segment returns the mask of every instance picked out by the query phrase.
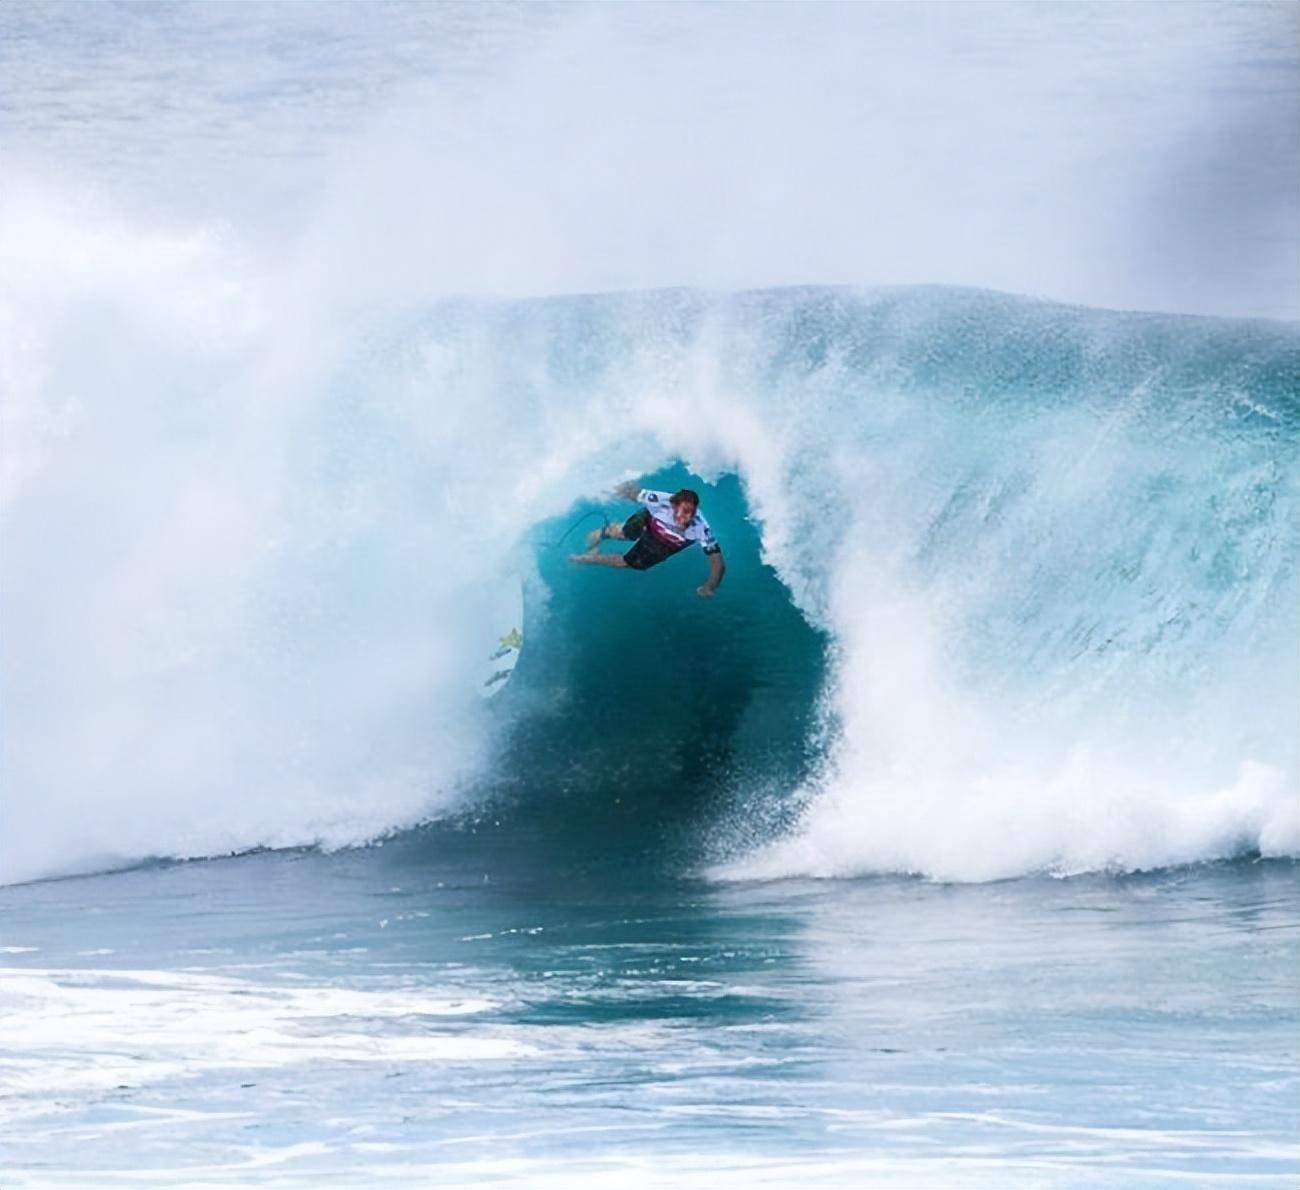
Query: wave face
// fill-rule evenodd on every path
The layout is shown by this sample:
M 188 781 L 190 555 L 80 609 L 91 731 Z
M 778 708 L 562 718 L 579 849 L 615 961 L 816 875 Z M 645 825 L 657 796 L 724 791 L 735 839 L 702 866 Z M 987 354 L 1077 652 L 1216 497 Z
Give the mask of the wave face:
M 245 267 L 218 241 L 113 238 L 72 293 L 32 274 L 25 303 L 7 310 L 9 421 L 4 463 L 4 880 L 24 879 L 147 855 L 202 855 L 261 845 L 358 843 L 394 829 L 491 803 L 526 837 L 541 823 L 578 851 L 689 837 L 683 854 L 727 878 L 907 871 L 948 879 L 1173 864 L 1238 854 L 1300 852 L 1295 731 L 1297 438 L 1300 338 L 1290 325 L 1092 311 L 977 291 L 789 289 L 725 295 L 680 291 L 503 302 L 451 302 L 357 324 Z M 627 513 L 600 496 L 630 474 L 699 487 L 729 559 L 728 582 L 711 603 L 693 597 L 705 563 L 687 555 L 642 576 L 566 565 L 562 532 L 585 512 Z M 487 704 L 474 691 L 488 590 L 525 575 L 528 643 L 511 687 Z

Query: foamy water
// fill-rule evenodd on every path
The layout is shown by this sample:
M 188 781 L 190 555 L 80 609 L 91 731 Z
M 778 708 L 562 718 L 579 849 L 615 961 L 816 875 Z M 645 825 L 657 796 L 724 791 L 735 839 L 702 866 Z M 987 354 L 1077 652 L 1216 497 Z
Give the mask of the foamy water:
M 0 1143 L 6 1186 L 453 1185 L 1293 1186 L 1296 1180 L 1297 790 L 1300 85 L 1294 5 L 53 5 L 0 5 Z M 586 530 L 632 511 L 608 493 L 626 479 L 698 490 L 728 559 L 725 585 L 705 601 L 697 552 L 640 575 L 567 564 Z M 479 688 L 503 593 L 523 592 L 524 646 L 509 686 L 487 701 Z

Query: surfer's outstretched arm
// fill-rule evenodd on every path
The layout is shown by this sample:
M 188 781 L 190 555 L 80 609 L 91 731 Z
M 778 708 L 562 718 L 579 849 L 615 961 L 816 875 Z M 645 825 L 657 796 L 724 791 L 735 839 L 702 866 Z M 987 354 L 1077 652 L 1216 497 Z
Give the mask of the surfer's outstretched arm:
M 704 584 L 697 589 L 697 595 L 703 598 L 711 597 L 716 589 L 722 582 L 726 569 L 721 550 L 717 549 L 707 555 L 710 565 L 710 575 Z

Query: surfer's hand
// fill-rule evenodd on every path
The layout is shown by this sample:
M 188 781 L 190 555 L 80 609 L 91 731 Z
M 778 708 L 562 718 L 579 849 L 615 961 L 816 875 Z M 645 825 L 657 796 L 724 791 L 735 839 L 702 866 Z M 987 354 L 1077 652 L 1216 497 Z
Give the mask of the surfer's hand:
M 697 588 L 696 595 L 702 598 L 712 598 L 715 591 L 706 584 Z

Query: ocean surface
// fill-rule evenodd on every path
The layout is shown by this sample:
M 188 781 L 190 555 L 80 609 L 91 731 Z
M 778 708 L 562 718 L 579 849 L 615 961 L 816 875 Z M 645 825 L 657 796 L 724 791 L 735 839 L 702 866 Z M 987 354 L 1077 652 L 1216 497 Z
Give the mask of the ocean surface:
M 1051 1187 L 1294 1186 L 1296 1174 L 1296 877 L 1289 861 L 1222 862 L 1148 873 L 953 885 L 900 877 L 729 883 L 637 871 L 635 863 L 585 867 L 503 823 L 408 832 L 382 847 L 341 853 L 275 852 L 0 889 L 6 946 L 2 966 L 0 1153 L 8 1186 L 440 1185 Z
M 0 14 L 0 1185 L 451 1186 L 1293 1187 L 1300 1176 L 1300 327 L 1296 315 L 1297 18 L 1294 6 L 14 5 Z M 694 594 L 709 569 L 695 552 L 638 575 L 569 563 L 589 529 L 633 511 L 610 493 L 631 478 L 655 488 L 694 487 L 725 552 L 727 578 L 712 600 Z M 487 653 L 516 626 L 524 643 L 510 682 L 484 698 Z

